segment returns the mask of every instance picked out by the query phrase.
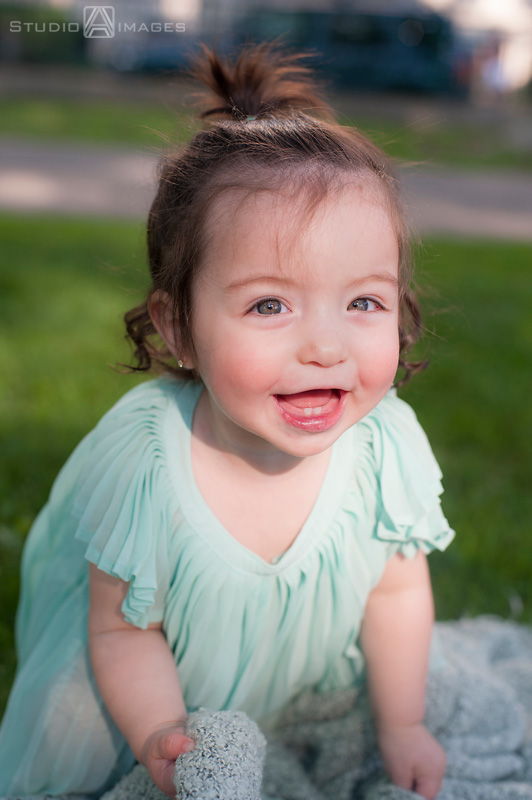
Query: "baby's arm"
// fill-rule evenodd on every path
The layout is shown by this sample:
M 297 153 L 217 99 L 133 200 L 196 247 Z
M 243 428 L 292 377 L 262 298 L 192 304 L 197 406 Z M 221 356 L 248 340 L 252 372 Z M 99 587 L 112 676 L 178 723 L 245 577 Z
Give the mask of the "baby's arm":
M 174 774 L 176 756 L 193 748 L 193 742 L 185 736 L 186 710 L 179 683 L 175 662 L 159 624 L 149 625 L 147 630 L 136 628 L 125 621 L 120 608 L 128 589 L 128 584 L 105 573 L 90 564 L 90 589 L 89 642 L 91 659 L 97 683 L 107 708 L 129 744 L 136 759 L 147 767 L 155 784 L 168 795 L 175 797 Z
M 433 600 L 427 563 L 424 555 L 419 552 L 411 561 L 397 554 L 389 561 L 381 580 L 369 597 L 362 626 L 361 641 L 367 665 L 369 689 L 378 732 L 379 744 L 384 764 L 393 782 L 404 788 L 415 791 L 430 800 L 440 791 L 446 763 L 444 750 L 423 725 L 425 690 L 431 633 L 434 617 Z

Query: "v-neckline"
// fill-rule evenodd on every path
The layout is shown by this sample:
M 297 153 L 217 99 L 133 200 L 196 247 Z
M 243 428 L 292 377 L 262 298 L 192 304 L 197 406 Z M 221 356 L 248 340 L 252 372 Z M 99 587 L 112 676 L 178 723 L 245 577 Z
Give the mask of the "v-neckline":
M 192 460 L 192 423 L 195 409 L 204 387 L 201 383 L 196 383 L 180 386 L 165 422 L 165 445 L 169 470 L 180 508 L 189 525 L 216 550 L 219 555 L 238 569 L 264 575 L 279 573 L 299 560 L 306 554 L 316 538 L 328 528 L 334 517 L 350 476 L 349 457 L 352 451 L 348 441 L 350 430 L 345 433 L 332 445 L 331 454 L 325 475 L 313 506 L 300 531 L 288 549 L 274 562 L 267 561 L 236 539 L 214 514 L 199 489 L 194 474 Z

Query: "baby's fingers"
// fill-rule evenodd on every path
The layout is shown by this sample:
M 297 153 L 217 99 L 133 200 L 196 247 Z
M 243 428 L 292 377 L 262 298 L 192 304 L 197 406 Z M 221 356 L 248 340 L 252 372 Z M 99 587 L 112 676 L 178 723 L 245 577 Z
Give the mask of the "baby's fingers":
M 155 755 L 159 758 L 175 761 L 177 757 L 194 749 L 196 743 L 179 730 L 173 730 L 165 733 L 158 741 L 158 751 Z
M 170 797 L 175 797 L 176 793 L 174 782 L 175 762 L 179 756 L 195 748 L 195 742 L 185 735 L 182 728 L 173 728 L 157 733 L 151 743 L 149 755 L 146 764 L 152 778 L 157 787 Z
M 415 781 L 413 771 L 408 767 L 401 766 L 399 767 L 394 767 L 388 770 L 391 781 L 397 786 L 410 791 L 414 791 Z
M 441 789 L 446 769 L 446 756 L 445 752 L 441 746 L 436 740 L 432 739 L 433 745 L 421 764 L 416 765 L 415 772 L 415 783 L 414 788 L 416 792 L 427 800 L 434 800 L 437 796 Z
M 442 785 L 442 778 L 438 776 L 426 774 L 428 775 L 421 775 L 416 779 L 413 790 L 427 800 L 433 800 L 437 797 Z
M 175 761 L 169 761 L 161 759 L 151 775 L 155 784 L 163 793 L 172 798 L 175 798 L 176 794 L 176 788 L 174 783 Z

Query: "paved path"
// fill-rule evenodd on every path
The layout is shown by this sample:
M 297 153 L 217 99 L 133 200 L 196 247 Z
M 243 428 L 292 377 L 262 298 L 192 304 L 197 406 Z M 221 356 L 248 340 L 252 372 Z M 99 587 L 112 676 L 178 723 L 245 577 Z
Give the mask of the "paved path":
M 145 216 L 154 192 L 157 158 L 153 152 L 109 146 L 88 146 L 7 139 L 0 139 L 0 209 L 22 212 L 49 212 L 68 215 L 127 218 L 141 218 Z M 450 233 L 463 235 L 532 240 L 532 174 L 503 171 L 469 171 L 447 168 L 419 168 L 410 168 L 403 176 L 408 207 L 415 227 L 421 233 Z

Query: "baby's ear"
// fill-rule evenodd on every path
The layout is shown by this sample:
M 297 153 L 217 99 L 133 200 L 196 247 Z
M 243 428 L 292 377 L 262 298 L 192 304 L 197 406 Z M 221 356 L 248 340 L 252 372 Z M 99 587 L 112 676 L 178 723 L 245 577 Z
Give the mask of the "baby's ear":
M 148 303 L 148 310 L 153 324 L 168 350 L 176 360 L 184 362 L 187 360 L 187 355 L 183 350 L 178 323 L 175 314 L 175 308 L 174 303 L 169 294 L 160 290 L 156 290 L 150 297 Z

